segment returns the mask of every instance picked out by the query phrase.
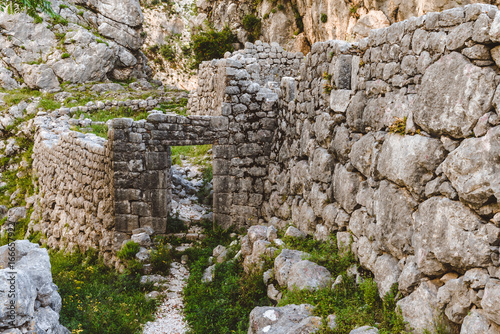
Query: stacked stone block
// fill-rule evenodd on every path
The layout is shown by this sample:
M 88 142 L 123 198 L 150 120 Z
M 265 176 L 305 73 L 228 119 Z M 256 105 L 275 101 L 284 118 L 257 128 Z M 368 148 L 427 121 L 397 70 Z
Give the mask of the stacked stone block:
M 113 197 L 113 186 L 111 176 L 111 164 L 107 141 L 92 134 L 84 134 L 68 130 L 67 119 L 54 120 L 48 116 L 36 117 L 36 132 L 33 159 L 33 167 L 38 178 L 39 190 L 38 199 L 35 205 L 35 212 L 40 218 L 40 230 L 45 233 L 48 238 L 48 247 L 55 248 L 73 249 L 77 247 L 84 251 L 90 248 L 101 249 L 106 262 L 111 263 L 114 244 Z
M 485 327 L 500 323 L 496 315 L 500 310 L 492 301 L 500 302 L 500 211 L 498 185 L 500 165 L 497 152 L 500 148 L 500 127 L 498 104 L 499 88 L 500 13 L 495 5 L 470 5 L 403 21 L 387 28 L 372 31 L 367 39 L 352 44 L 339 41 L 316 43 L 302 64 L 297 78 L 282 78 L 277 130 L 274 136 L 269 171 L 265 182 L 266 198 L 262 208 L 263 218 L 271 224 L 281 226 L 291 222 L 304 231 L 322 240 L 335 233 L 340 243 L 349 244 L 363 266 L 372 271 L 382 296 L 396 283 L 405 298 L 399 302 L 404 317 L 414 327 L 432 329 L 433 318 L 443 311 L 448 321 L 459 325 L 469 321 L 469 309 L 478 307 Z M 483 275 L 490 285 L 470 284 L 470 275 Z
M 226 72 L 232 68 L 231 61 L 226 60 L 235 57 L 246 60 L 241 62 L 248 74 L 247 79 L 264 87 L 269 82 L 280 82 L 281 78 L 287 76 L 293 76 L 297 75 L 300 64 L 304 57 L 303 53 L 288 52 L 283 49 L 279 44 L 275 43 L 267 44 L 257 40 L 255 44 L 249 43 L 245 43 L 245 49 L 226 54 L 225 59 L 215 60 L 208 62 L 203 62 L 200 66 L 198 77 L 198 87 L 190 93 L 188 108 L 189 113 L 200 115 L 211 115 L 218 116 L 223 115 L 222 104 L 225 100 L 225 90 L 228 85 L 227 78 L 233 74 Z
M 115 229 L 120 232 L 129 234 L 135 229 L 140 227 L 151 226 L 156 233 L 165 233 L 171 198 L 171 146 L 200 145 L 222 142 L 227 138 L 227 118 L 223 117 L 195 116 L 184 117 L 173 114 L 164 114 L 159 112 L 149 114 L 147 120 L 137 121 L 130 119 L 114 119 L 111 124 L 110 132 L 111 154 L 115 192 Z

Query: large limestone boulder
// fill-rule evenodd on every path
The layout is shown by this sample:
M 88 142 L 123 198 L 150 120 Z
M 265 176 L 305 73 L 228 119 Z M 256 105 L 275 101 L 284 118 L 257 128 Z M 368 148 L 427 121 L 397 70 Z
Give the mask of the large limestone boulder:
M 469 314 L 464 318 L 460 333 L 461 334 L 500 334 L 500 326 L 489 320 L 485 317 L 482 310 L 471 310 Z
M 312 316 L 313 307 L 308 304 L 295 305 L 291 304 L 283 307 L 255 307 L 250 314 L 250 318 L 248 334 L 260 334 L 264 333 L 271 334 L 279 334 L 300 333 L 305 334 L 317 332 L 322 325 L 321 318 Z
M 484 295 L 481 302 L 481 305 L 484 311 L 484 315 L 490 320 L 500 326 L 500 280 L 494 279 L 490 279 L 485 286 Z
M 443 273 L 446 267 L 451 267 L 461 271 L 477 267 L 486 267 L 492 264 L 492 251 L 490 247 L 490 237 L 498 233 L 498 228 L 491 224 L 487 224 L 471 210 L 460 202 L 441 197 L 433 197 L 420 204 L 418 209 L 414 214 L 414 233 L 412 243 L 414 247 L 419 268 L 424 274 L 433 275 Z
M 38 333 L 50 333 L 67 334 L 71 333 L 65 327 L 59 324 L 59 314 L 62 304 L 61 298 L 57 291 L 57 287 L 52 281 L 50 260 L 46 249 L 40 248 L 38 244 L 31 243 L 27 240 L 19 240 L 7 245 L 0 247 L 0 267 L 6 269 L 0 269 L 0 300 L 5 301 L 0 304 L 0 327 L 9 328 L 14 332 L 31 332 L 34 325 Z M 12 299 L 12 286 L 15 286 L 16 297 Z M 12 311 L 11 305 L 14 305 L 15 317 L 11 319 Z M 16 253 L 15 259 L 12 263 L 11 251 Z
M 371 10 L 366 14 L 361 16 L 352 29 L 352 33 L 357 35 L 359 37 L 363 38 L 369 35 L 370 30 L 388 27 L 390 23 L 386 15 L 382 11 L 378 10 Z
M 0 326 L 5 327 L 17 327 L 21 326 L 33 318 L 34 314 L 34 308 L 35 300 L 37 295 L 36 288 L 33 284 L 28 274 L 23 271 L 12 270 L 8 269 L 2 269 L 0 272 L 0 300 L 4 301 L 0 306 Z M 10 291 L 18 292 L 17 299 L 9 298 Z M 8 323 L 13 320 L 13 326 Z M 14 285 L 14 290 L 10 287 Z
M 389 252 L 394 256 L 400 259 L 414 251 L 411 245 L 411 240 L 413 233 L 413 221 L 411 216 L 417 204 L 408 191 L 403 188 L 399 188 L 390 182 L 384 180 L 380 183 L 380 187 L 375 194 L 374 208 L 376 220 L 376 240 L 379 242 L 382 249 Z
M 139 0 L 73 0 L 75 4 L 83 5 L 93 9 L 110 19 L 132 27 L 136 27 L 142 25 L 144 19 Z
M 274 269 L 275 277 L 278 282 L 281 286 L 287 286 L 287 284 L 291 269 L 294 264 L 300 262 L 303 258 L 307 256 L 308 254 L 301 251 L 287 249 L 283 249 L 281 253 L 276 257 L 274 264 Z
M 418 194 L 424 193 L 425 188 L 425 184 L 433 178 L 434 171 L 445 158 L 445 151 L 440 140 L 426 137 L 420 135 L 410 136 L 403 136 L 396 134 L 388 134 L 382 146 L 378 160 L 377 169 L 381 175 L 401 186 L 405 186 L 410 190 Z
M 484 137 L 465 139 L 456 150 L 450 153 L 442 165 L 443 171 L 457 191 L 461 199 L 475 206 L 481 206 L 494 196 L 498 202 L 500 199 L 500 179 L 498 175 L 500 164 L 498 157 L 500 153 L 500 125 L 489 131 Z
M 448 319 L 455 323 L 460 324 L 462 323 L 464 318 L 467 314 L 471 305 L 469 290 L 465 284 L 462 277 L 461 278 L 448 280 L 445 285 L 439 288 L 437 296 L 440 308 L 445 308 L 444 312 Z
M 300 290 L 306 289 L 311 290 L 315 290 L 327 287 L 331 282 L 332 278 L 330 272 L 326 268 L 315 263 L 307 260 L 302 260 L 292 265 L 289 272 L 287 282 L 287 286 L 289 290 L 297 289 Z
M 341 205 L 346 212 L 352 213 L 357 205 L 356 199 L 356 195 L 360 186 L 360 184 L 363 180 L 361 176 L 354 172 L 348 171 L 345 165 L 337 164 L 334 174 L 333 181 L 333 193 L 334 197 Z
M 432 331 L 435 327 L 434 325 L 436 320 L 439 319 L 440 314 L 436 306 L 437 304 L 437 287 L 428 281 L 424 281 L 420 285 L 413 293 L 397 302 L 397 305 L 401 310 L 404 319 L 408 322 L 409 326 L 415 330 L 414 333 L 423 334 L 427 330 Z
M 445 56 L 427 68 L 418 91 L 413 111 L 415 123 L 431 134 L 438 135 L 448 135 L 455 138 L 464 138 L 472 134 L 472 130 L 480 117 L 490 110 L 494 93 L 496 88 L 495 81 L 495 72 L 490 68 L 482 68 L 474 65 L 462 55 L 457 52 L 453 52 Z

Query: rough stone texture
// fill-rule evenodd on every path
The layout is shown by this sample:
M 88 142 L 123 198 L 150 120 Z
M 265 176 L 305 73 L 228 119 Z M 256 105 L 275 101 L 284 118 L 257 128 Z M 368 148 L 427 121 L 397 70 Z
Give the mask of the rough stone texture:
M 475 267 L 486 267 L 492 263 L 492 253 L 488 236 L 491 232 L 488 228 L 497 229 L 484 223 L 479 216 L 459 202 L 440 197 L 434 197 L 419 205 L 418 209 L 414 215 L 414 227 L 413 244 L 419 268 L 424 274 L 433 275 L 443 272 L 447 265 L 461 270 L 465 270 Z
M 500 326 L 500 281 L 496 279 L 490 279 L 486 284 L 483 299 L 482 297 L 481 305 L 484 311 L 484 315 L 490 320 Z
M 289 290 L 297 289 L 300 290 L 306 289 L 311 290 L 315 290 L 323 288 L 331 284 L 331 275 L 329 271 L 324 267 L 307 260 L 302 260 L 292 265 L 288 273 L 287 286 Z
M 471 310 L 469 314 L 464 318 L 460 333 L 461 334 L 495 334 L 500 333 L 500 326 L 490 321 L 486 318 L 481 310 Z
M 312 306 L 308 304 L 296 305 L 293 304 L 282 307 L 255 307 L 250 314 L 250 320 L 248 334 L 259 334 L 263 333 L 276 334 L 299 333 L 315 333 L 321 326 L 321 318 L 312 316 Z
M 439 312 L 436 308 L 437 300 L 437 288 L 431 283 L 426 281 L 421 283 L 420 285 L 413 293 L 399 301 L 396 306 L 400 307 L 403 317 L 415 331 L 417 333 L 423 333 L 425 329 L 432 330 L 434 326 L 435 319 L 439 318 Z
M 382 146 L 378 162 L 377 169 L 381 175 L 401 186 L 405 186 L 410 190 L 420 195 L 424 191 L 426 183 L 432 179 L 434 171 L 444 159 L 445 153 L 443 146 L 439 140 L 425 137 L 419 135 L 411 136 L 402 136 L 395 134 L 389 134 L 386 138 Z
M 0 308 L 0 326 L 15 333 L 28 332 L 34 325 L 40 330 L 36 333 L 51 333 L 70 334 L 69 330 L 59 324 L 59 312 L 61 308 L 61 298 L 57 291 L 57 287 L 52 281 L 50 260 L 46 249 L 40 248 L 38 244 L 33 244 L 26 240 L 18 240 L 7 245 L 0 247 L 0 268 L 0 298 L 3 302 Z
M 465 139 L 456 150 L 453 151 L 446 159 L 442 166 L 445 174 L 451 182 L 453 186 L 457 191 L 461 199 L 475 206 L 480 206 L 489 201 L 491 197 L 495 197 L 497 203 L 500 198 L 500 182 L 497 174 L 500 167 L 500 161 L 498 161 L 498 155 L 500 151 L 500 125 L 489 131 L 486 136 L 479 138 L 473 138 Z
M 490 69 L 475 66 L 465 57 L 455 52 L 443 57 L 427 69 L 422 79 L 422 84 L 417 96 L 414 111 L 414 117 L 415 123 L 422 127 L 427 132 L 438 135 L 444 134 L 456 138 L 464 138 L 470 135 L 477 120 L 491 108 L 492 99 L 496 86 L 494 80 L 495 73 Z M 434 94 L 443 87 L 447 88 L 441 94 Z
M 274 269 L 275 277 L 278 283 L 282 286 L 287 286 L 288 279 L 290 274 L 290 271 L 293 265 L 303 260 L 303 258 L 309 254 L 300 251 L 285 249 L 283 249 L 281 253 L 276 258 L 274 264 Z

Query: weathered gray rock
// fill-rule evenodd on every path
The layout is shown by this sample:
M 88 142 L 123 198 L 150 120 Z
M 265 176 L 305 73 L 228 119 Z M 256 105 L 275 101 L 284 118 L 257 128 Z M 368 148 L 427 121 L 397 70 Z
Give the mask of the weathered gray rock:
M 401 309 L 402 314 L 404 318 L 409 324 L 411 328 L 415 329 L 415 333 L 423 334 L 425 330 L 433 331 L 435 322 L 439 317 L 439 312 L 436 307 L 437 301 L 437 288 L 431 283 L 427 281 L 423 281 L 420 285 L 413 293 L 397 302 L 397 306 Z
M 389 134 L 386 137 L 381 149 L 377 167 L 378 172 L 390 180 L 401 186 L 405 186 L 410 190 L 418 194 L 422 194 L 425 189 L 425 184 L 433 178 L 434 172 L 439 165 L 445 158 L 445 151 L 440 140 L 430 138 L 419 135 L 411 136 L 403 136 L 395 134 Z
M 500 326 L 489 320 L 485 317 L 482 310 L 478 309 L 474 310 L 471 310 L 468 315 L 464 318 L 460 333 L 461 334 L 496 334 L 500 333 Z
M 482 268 L 474 268 L 469 270 L 464 274 L 463 278 L 463 282 L 469 287 L 473 289 L 480 289 L 484 288 L 486 284 L 489 279 L 489 274 L 487 270 Z
M 40 89 L 46 91 L 56 91 L 60 89 L 59 82 L 52 68 L 45 64 L 39 65 L 24 65 L 23 72 L 23 77 L 26 83 L 30 88 L 35 89 Z
M 301 238 L 302 239 L 306 237 L 306 234 L 301 231 L 298 229 L 292 226 L 289 226 L 289 227 L 285 233 L 285 237 L 286 236 L 297 238 Z
M 384 180 L 380 184 L 380 188 L 375 192 L 374 210 L 376 221 L 376 240 L 379 242 L 382 249 L 389 252 L 394 256 L 400 259 L 414 251 L 411 245 L 411 238 L 413 234 L 413 222 L 411 216 L 417 204 L 408 191 L 402 188 L 396 186 L 390 182 Z
M 201 281 L 204 283 L 208 283 L 212 282 L 215 274 L 215 265 L 212 265 L 205 269 Z
M 309 333 L 313 333 L 318 330 L 321 325 L 321 320 L 315 319 L 318 317 L 312 317 L 312 306 L 308 304 L 296 305 L 291 304 L 283 307 L 255 307 L 250 314 L 249 334 L 258 334 L 262 333 L 277 334 L 300 333 L 306 334 Z
M 376 165 L 376 162 L 378 150 L 376 150 L 377 142 L 374 135 L 370 133 L 364 136 L 359 140 L 353 144 L 349 156 L 351 164 L 360 172 L 367 178 L 371 176 L 373 172 L 373 166 Z
M 392 256 L 388 254 L 384 254 L 376 259 L 373 272 L 374 274 L 374 278 L 377 284 L 378 289 L 380 297 L 382 298 L 390 291 L 393 284 L 397 283 L 401 273 L 401 271 L 398 265 L 398 260 Z
M 330 272 L 324 267 L 310 261 L 306 260 L 302 260 L 292 265 L 288 274 L 287 285 L 288 289 L 291 290 L 297 289 L 300 290 L 306 289 L 311 290 L 315 290 L 319 289 L 324 288 L 330 285 L 332 278 Z
M 213 249 L 213 257 L 216 258 L 217 262 L 220 263 L 224 262 L 227 256 L 227 248 L 221 245 L 219 245 Z
M 435 275 L 443 272 L 446 266 L 450 266 L 459 270 L 465 270 L 480 267 L 486 267 L 491 264 L 491 257 L 490 242 L 488 236 L 492 234 L 489 230 L 497 228 L 484 223 L 479 216 L 459 202 L 440 197 L 433 197 L 420 204 L 418 210 L 413 214 L 415 230 L 412 243 L 414 247 L 419 268 L 424 274 Z
M 287 284 L 291 267 L 296 263 L 300 262 L 304 257 L 308 256 L 308 254 L 300 251 L 287 249 L 283 249 L 281 253 L 276 258 L 274 264 L 274 269 L 275 277 L 278 283 L 282 286 L 286 286 Z
M 500 167 L 500 163 L 497 158 L 500 151 L 500 125 L 488 131 L 485 137 L 465 139 L 456 150 L 450 153 L 442 165 L 443 171 L 457 191 L 460 198 L 475 206 L 480 206 L 487 202 L 493 196 L 500 201 L 500 181 L 496 172 Z
M 483 297 L 481 303 L 481 305 L 484 311 L 484 315 L 490 320 L 500 326 L 500 280 L 494 279 L 490 279 L 486 284 Z
M 312 179 L 317 181 L 324 182 L 330 182 L 334 167 L 333 157 L 329 154 L 327 150 L 323 148 L 317 148 L 314 153 L 310 167 L 310 171 Z
M 456 138 L 464 138 L 470 135 L 477 120 L 491 108 L 491 102 L 496 87 L 494 78 L 495 74 L 488 68 L 481 68 L 474 65 L 459 53 L 453 52 L 451 54 L 444 56 L 428 68 L 422 79 L 422 83 L 418 91 L 413 112 L 415 123 L 431 134 L 446 134 Z
M 0 296 L 2 301 L 5 301 L 0 306 L 0 323 L 2 327 L 18 327 L 24 324 L 33 318 L 34 314 L 34 308 L 35 300 L 37 295 L 36 291 L 36 287 L 31 280 L 28 274 L 21 270 L 16 270 L 2 269 L 0 272 Z M 9 294 L 13 293 L 16 293 L 16 299 L 9 298 Z M 9 324 L 10 320 L 14 322 L 13 326 Z M 14 285 L 14 289 L 10 289 L 12 284 Z
M 364 326 L 357 328 L 349 332 L 349 334 L 378 334 L 379 332 L 377 328 L 369 326 Z
M 448 319 L 455 323 L 460 324 L 462 323 L 464 318 L 467 314 L 471 305 L 471 301 L 469 291 L 462 278 L 452 279 L 447 281 L 444 286 L 440 287 L 437 295 L 439 308 L 445 308 L 444 312 Z
M 355 208 L 357 204 L 356 199 L 356 195 L 358 191 L 362 178 L 357 173 L 349 172 L 346 167 L 340 164 L 337 164 L 335 170 L 333 181 L 333 191 L 334 197 L 348 213 L 352 213 Z
M 407 295 L 413 292 L 414 288 L 418 286 L 422 277 L 422 273 L 420 272 L 413 256 L 407 259 L 400 276 L 398 280 L 398 287 L 400 291 Z

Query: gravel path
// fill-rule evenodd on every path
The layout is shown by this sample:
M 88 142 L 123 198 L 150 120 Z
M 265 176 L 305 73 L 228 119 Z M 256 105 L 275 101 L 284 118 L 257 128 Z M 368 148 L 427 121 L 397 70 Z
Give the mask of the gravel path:
M 165 288 L 161 295 L 166 298 L 158 308 L 153 322 L 148 322 L 144 327 L 143 334 L 183 334 L 187 332 L 188 326 L 184 319 L 183 312 L 184 306 L 182 296 L 182 291 L 186 284 L 189 276 L 189 272 L 186 266 L 178 262 L 173 262 L 171 266 L 170 274 L 164 284 Z

